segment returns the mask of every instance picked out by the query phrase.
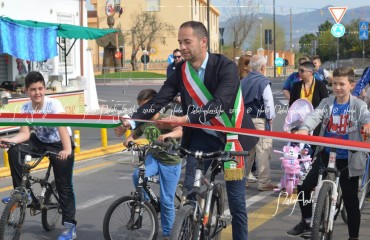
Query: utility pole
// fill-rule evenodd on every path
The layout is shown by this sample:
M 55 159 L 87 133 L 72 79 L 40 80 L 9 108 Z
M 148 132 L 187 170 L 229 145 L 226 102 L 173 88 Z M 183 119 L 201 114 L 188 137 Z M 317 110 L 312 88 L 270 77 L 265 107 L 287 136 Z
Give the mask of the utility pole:
M 260 47 L 262 50 L 262 17 L 259 17 L 260 23 Z
M 210 50 L 210 0 L 207 0 L 207 22 L 208 38 L 208 50 L 210 53 L 211 48 Z
M 292 30 L 292 10 L 290 7 L 290 48 L 292 54 L 293 52 L 293 45 Z
M 276 64 L 275 66 L 276 55 L 275 50 L 276 52 L 276 36 L 275 19 L 275 0 L 273 0 L 273 37 L 274 35 L 273 40 L 273 57 L 274 73 L 274 78 L 276 78 Z

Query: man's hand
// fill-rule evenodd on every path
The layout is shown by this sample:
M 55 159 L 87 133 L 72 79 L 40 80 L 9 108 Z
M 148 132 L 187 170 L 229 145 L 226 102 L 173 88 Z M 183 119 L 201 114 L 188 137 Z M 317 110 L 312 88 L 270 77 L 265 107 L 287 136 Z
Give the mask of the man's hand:
M 365 141 L 368 142 L 370 142 L 370 125 L 366 124 L 368 125 L 364 125 L 363 128 L 363 130 L 362 131 L 365 137 Z
M 173 128 L 182 124 L 190 123 L 188 121 L 188 120 L 187 116 L 182 116 L 180 117 L 171 115 L 171 116 L 163 118 L 162 119 L 157 121 L 157 127 L 163 129 L 173 129 Z M 170 122 L 172 123 L 169 123 Z
M 127 137 L 125 141 L 124 140 L 123 145 L 127 148 L 128 147 L 128 143 L 131 141 L 134 141 L 134 138 L 132 136 L 128 136 L 130 137 Z
M 309 132 L 305 130 L 297 130 L 299 131 L 295 132 L 295 134 L 304 135 L 309 135 Z

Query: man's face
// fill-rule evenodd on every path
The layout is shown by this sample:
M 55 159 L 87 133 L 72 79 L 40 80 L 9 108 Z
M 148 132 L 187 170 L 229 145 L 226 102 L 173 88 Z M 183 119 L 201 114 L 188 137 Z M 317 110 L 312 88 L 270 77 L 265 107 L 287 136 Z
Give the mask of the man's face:
M 37 82 L 30 84 L 30 85 L 26 90 L 27 93 L 31 100 L 33 105 L 38 105 L 41 107 L 43 104 L 45 93 L 45 87 L 43 83 L 41 82 Z
M 184 27 L 179 29 L 178 37 L 179 47 L 181 51 L 182 57 L 190 62 L 194 62 L 201 58 L 203 54 L 205 54 L 206 51 L 207 39 L 206 37 L 201 38 L 195 35 L 193 29 L 189 27 Z
M 321 61 L 318 59 L 316 59 L 311 62 L 314 64 L 315 68 L 315 70 L 318 70 L 321 65 Z
M 298 70 L 300 78 L 300 79 L 305 80 L 310 80 L 308 79 L 312 78 L 313 74 L 314 73 L 310 70 L 304 67 L 300 66 Z
M 176 51 L 173 56 L 174 56 L 174 60 L 175 64 L 179 63 L 182 59 L 181 52 L 180 51 Z

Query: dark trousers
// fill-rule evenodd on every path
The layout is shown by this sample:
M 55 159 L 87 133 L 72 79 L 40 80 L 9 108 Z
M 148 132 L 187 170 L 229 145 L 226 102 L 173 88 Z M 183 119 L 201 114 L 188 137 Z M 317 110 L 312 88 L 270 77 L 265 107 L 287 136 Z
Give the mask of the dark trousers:
M 245 187 L 246 179 L 238 181 L 226 181 L 226 188 L 229 205 L 230 212 L 232 216 L 232 232 L 233 240 L 248 240 L 248 225 L 246 203 L 246 192 Z M 220 150 L 224 150 L 224 145 L 219 138 L 206 133 L 202 130 L 198 129 L 193 130 L 189 148 L 189 150 L 194 151 L 200 151 L 207 152 Z M 184 188 L 189 192 L 193 187 L 195 171 L 197 166 L 197 160 L 192 157 L 188 156 L 186 168 L 186 173 L 184 181 Z M 205 172 L 211 164 L 211 161 L 207 161 L 204 165 Z
M 339 180 L 343 198 L 344 205 L 347 212 L 348 218 L 348 229 L 350 237 L 357 238 L 359 233 L 360 223 L 361 216 L 359 208 L 358 189 L 359 177 L 349 177 L 348 166 L 348 161 L 345 159 L 341 159 L 336 161 L 337 169 L 341 171 L 340 180 Z M 316 187 L 318 181 L 319 169 L 322 167 L 327 167 L 329 157 L 327 153 L 322 152 L 318 157 L 314 163 L 312 164 L 312 168 L 306 177 L 302 184 L 297 187 L 297 190 L 299 194 L 298 198 L 303 219 L 312 218 L 312 205 L 311 201 L 307 201 L 310 199 L 312 190 Z M 303 202 L 303 197 L 305 201 L 305 205 Z
M 76 208 L 75 205 L 75 198 L 72 179 L 74 162 L 74 152 L 73 150 L 71 156 L 64 160 L 59 159 L 54 156 L 50 157 L 50 161 L 53 167 L 54 174 L 56 186 L 60 201 L 62 212 L 62 223 L 66 222 L 70 222 L 76 224 L 75 217 Z M 31 134 L 31 136 L 28 142 L 29 144 L 28 146 L 22 145 L 21 148 L 25 150 L 30 150 L 36 153 L 43 153 L 46 151 L 51 151 L 57 153 L 64 149 L 61 142 L 51 143 L 43 143 L 37 138 L 35 134 Z M 22 171 L 22 167 L 21 163 L 18 159 L 19 155 L 19 148 L 16 146 L 9 148 L 8 152 L 9 158 L 9 162 L 13 183 L 14 188 L 21 185 Z M 24 154 L 21 154 L 21 159 L 24 159 Z

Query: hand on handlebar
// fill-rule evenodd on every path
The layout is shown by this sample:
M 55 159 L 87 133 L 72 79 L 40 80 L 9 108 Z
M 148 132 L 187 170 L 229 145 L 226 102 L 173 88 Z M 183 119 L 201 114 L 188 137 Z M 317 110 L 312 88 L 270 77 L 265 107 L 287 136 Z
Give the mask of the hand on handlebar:
M 8 148 L 12 145 L 9 144 L 12 142 L 10 138 L 1 138 L 0 141 L 0 148 Z
M 299 131 L 295 132 L 295 134 L 304 135 L 309 135 L 309 132 L 305 130 L 297 130 Z
M 59 152 L 59 154 L 58 158 L 62 160 L 66 160 L 70 155 L 71 153 L 72 152 L 67 150 L 63 150 Z

